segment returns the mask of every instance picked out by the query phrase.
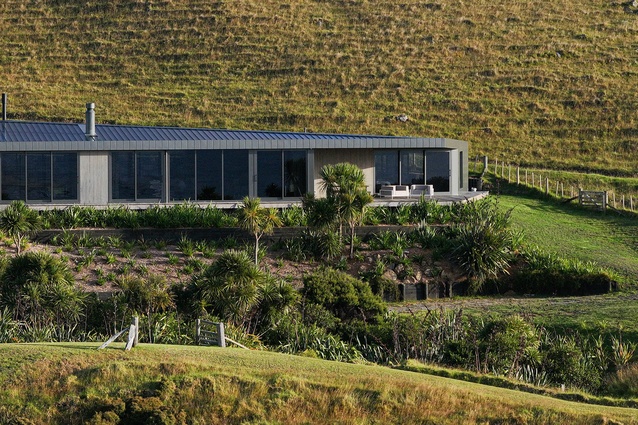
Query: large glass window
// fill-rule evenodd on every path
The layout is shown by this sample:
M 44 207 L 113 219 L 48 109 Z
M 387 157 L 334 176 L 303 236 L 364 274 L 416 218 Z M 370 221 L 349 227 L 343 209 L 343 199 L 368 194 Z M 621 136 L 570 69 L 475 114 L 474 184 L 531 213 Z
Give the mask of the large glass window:
M 399 160 L 398 151 L 380 151 L 375 154 L 375 192 L 378 192 L 382 185 L 399 184 Z
M 257 154 L 257 196 L 261 198 L 278 198 L 282 197 L 282 151 L 259 151 Z
M 249 195 L 249 190 L 248 185 L 249 181 L 248 160 L 248 150 L 226 150 L 224 153 L 223 177 L 224 175 L 224 200 L 239 200 Z
M 195 151 L 171 151 L 169 154 L 169 162 L 170 174 L 169 181 L 170 189 L 169 198 L 171 201 L 190 200 L 195 200 L 195 174 L 196 170 L 195 161 Z
M 401 185 L 424 184 L 424 154 L 423 150 L 408 150 L 404 151 L 401 151 Z
M 300 197 L 306 194 L 307 190 L 307 168 L 306 151 L 284 151 L 284 197 Z
M 145 152 L 137 152 L 137 199 L 161 199 L 163 186 L 162 159 L 162 152 Z
M 27 201 L 51 201 L 51 153 L 29 153 L 27 156 Z
M 135 152 L 113 152 L 111 155 L 111 161 L 112 199 L 135 200 Z
M 25 154 L 19 153 L 3 153 L 1 157 L 1 173 L 0 177 L 2 180 L 2 200 L 25 200 L 26 192 L 26 179 L 25 158 Z
M 78 166 L 76 153 L 52 153 L 53 169 L 53 196 L 53 200 L 74 200 L 78 199 Z
M 426 183 L 433 185 L 435 193 L 438 192 L 450 192 L 450 156 L 449 152 L 441 151 L 433 151 L 435 152 L 428 151 L 426 155 Z
M 222 151 L 218 150 L 201 150 L 197 152 L 197 200 L 222 200 Z M 247 158 L 245 167 L 247 170 Z
M 111 156 L 112 199 L 133 200 L 143 199 L 150 200 L 162 199 L 163 189 L 163 173 L 162 160 L 163 156 L 161 152 L 153 151 L 146 151 L 142 152 L 113 152 Z
M 77 153 L 69 153 L 36 152 L 32 153 L 6 153 L 1 155 L 1 172 L 0 176 L 2 189 L 2 200 L 18 200 L 48 202 L 59 200 L 75 200 L 79 197 L 77 191 L 78 186 Z

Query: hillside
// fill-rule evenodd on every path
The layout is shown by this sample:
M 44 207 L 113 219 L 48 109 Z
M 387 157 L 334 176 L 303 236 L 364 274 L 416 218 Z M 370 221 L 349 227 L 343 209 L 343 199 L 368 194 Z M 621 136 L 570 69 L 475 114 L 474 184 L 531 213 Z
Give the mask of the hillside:
M 49 0 L 4 0 L 0 5 L 0 70 L 1 90 L 9 93 L 9 119 L 81 121 L 85 101 L 96 101 L 98 122 L 352 133 L 411 135 L 457 138 L 471 142 L 471 155 L 486 154 L 509 162 L 535 166 L 636 176 L 638 165 L 638 70 L 638 8 L 620 1 L 511 1 L 405 0 L 401 2 L 352 0 L 302 1 L 115 0 L 109 1 Z M 394 118 L 402 113 L 410 118 L 404 123 Z
M 636 423 L 636 410 L 573 403 L 536 395 L 381 367 L 347 364 L 300 357 L 271 353 L 218 348 L 141 345 L 129 352 L 122 351 L 122 343 L 98 353 L 96 343 L 77 344 L 3 344 L 0 348 L 0 383 L 0 421 L 7 423 L 71 424 L 76 423 L 211 423 L 361 423 L 422 423 L 453 424 L 468 423 L 583 424 L 606 423 Z M 27 381 L 30 389 L 24 390 Z

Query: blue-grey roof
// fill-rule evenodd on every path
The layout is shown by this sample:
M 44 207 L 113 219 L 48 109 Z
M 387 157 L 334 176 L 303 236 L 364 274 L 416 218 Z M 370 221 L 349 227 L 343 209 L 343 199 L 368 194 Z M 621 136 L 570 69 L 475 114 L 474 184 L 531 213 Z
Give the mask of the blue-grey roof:
M 17 121 L 0 121 L 0 151 L 33 150 L 125 150 L 138 149 L 142 150 L 161 149 L 321 149 L 358 148 L 415 148 L 420 147 L 453 148 L 466 145 L 467 143 L 449 139 L 410 137 L 331 134 L 211 129 L 139 126 L 97 124 L 96 129 L 97 139 L 93 141 L 85 141 L 85 124 Z
M 331 140 L 353 140 L 372 137 L 377 138 L 389 138 L 393 136 L 376 136 L 281 132 L 190 128 L 117 125 L 96 125 L 97 140 L 106 141 L 154 141 L 161 140 L 165 141 L 202 140 Z M 84 124 L 13 121 L 0 122 L 1 134 L 0 141 L 13 142 L 79 141 L 85 140 L 84 131 Z

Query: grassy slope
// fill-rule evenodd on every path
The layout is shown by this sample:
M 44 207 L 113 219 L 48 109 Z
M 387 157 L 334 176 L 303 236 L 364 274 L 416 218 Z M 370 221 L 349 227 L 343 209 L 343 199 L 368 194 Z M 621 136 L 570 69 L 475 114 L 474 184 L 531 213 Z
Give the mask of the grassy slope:
M 602 266 L 610 268 L 627 277 L 634 284 L 638 275 L 638 220 L 634 217 L 626 217 L 610 212 L 605 215 L 540 198 L 534 195 L 520 193 L 516 195 L 498 195 L 498 202 L 503 208 L 512 209 L 512 227 L 522 229 L 527 241 L 542 246 L 544 250 L 555 253 L 563 257 L 596 262 Z
M 311 1 L 249 0 L 226 1 L 192 0 L 31 1 L 7 0 L 0 3 L 0 77 L 3 91 L 10 92 L 10 118 L 82 120 L 84 101 L 96 101 L 99 122 L 201 126 L 253 129 L 274 129 L 419 135 L 470 140 L 473 154 L 486 153 L 514 163 L 521 162 L 545 168 L 566 168 L 635 175 L 638 169 L 637 60 L 638 15 L 633 7 L 619 1 L 587 0 L 575 4 L 567 0 L 545 1 L 478 0 L 473 2 L 405 0 L 401 2 L 348 0 Z M 411 118 L 406 124 L 392 118 L 404 113 Z
M 98 405 L 103 411 L 115 408 L 117 398 L 141 406 L 154 406 L 156 410 L 186 417 L 193 423 L 342 423 L 484 423 L 488 422 L 527 423 L 605 423 L 611 419 L 628 423 L 638 423 L 637 410 L 579 404 L 498 388 L 373 366 L 354 365 L 297 357 L 265 352 L 251 352 L 235 349 L 142 345 L 127 354 L 120 347 L 98 352 L 94 350 L 97 344 L 3 344 L 0 348 L 0 420 L 19 414 L 40 423 L 76 423 L 89 420 Z

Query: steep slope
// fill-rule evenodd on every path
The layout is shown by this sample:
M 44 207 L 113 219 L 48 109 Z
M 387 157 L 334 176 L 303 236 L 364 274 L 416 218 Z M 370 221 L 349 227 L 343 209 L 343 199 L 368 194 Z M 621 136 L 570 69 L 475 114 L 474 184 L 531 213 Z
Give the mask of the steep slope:
M 638 171 L 638 9 L 629 3 L 600 0 L 513 1 L 405 0 L 399 2 L 355 0 L 298 1 L 260 0 L 212 1 L 200 0 L 4 0 L 0 6 L 0 78 L 2 89 L 10 94 L 10 119 L 82 120 L 84 101 L 96 101 L 99 122 L 107 122 L 304 131 L 400 134 L 458 138 L 472 142 L 472 154 L 486 153 L 510 162 L 635 176 Z M 402 113 L 410 118 L 404 123 L 394 118 Z

